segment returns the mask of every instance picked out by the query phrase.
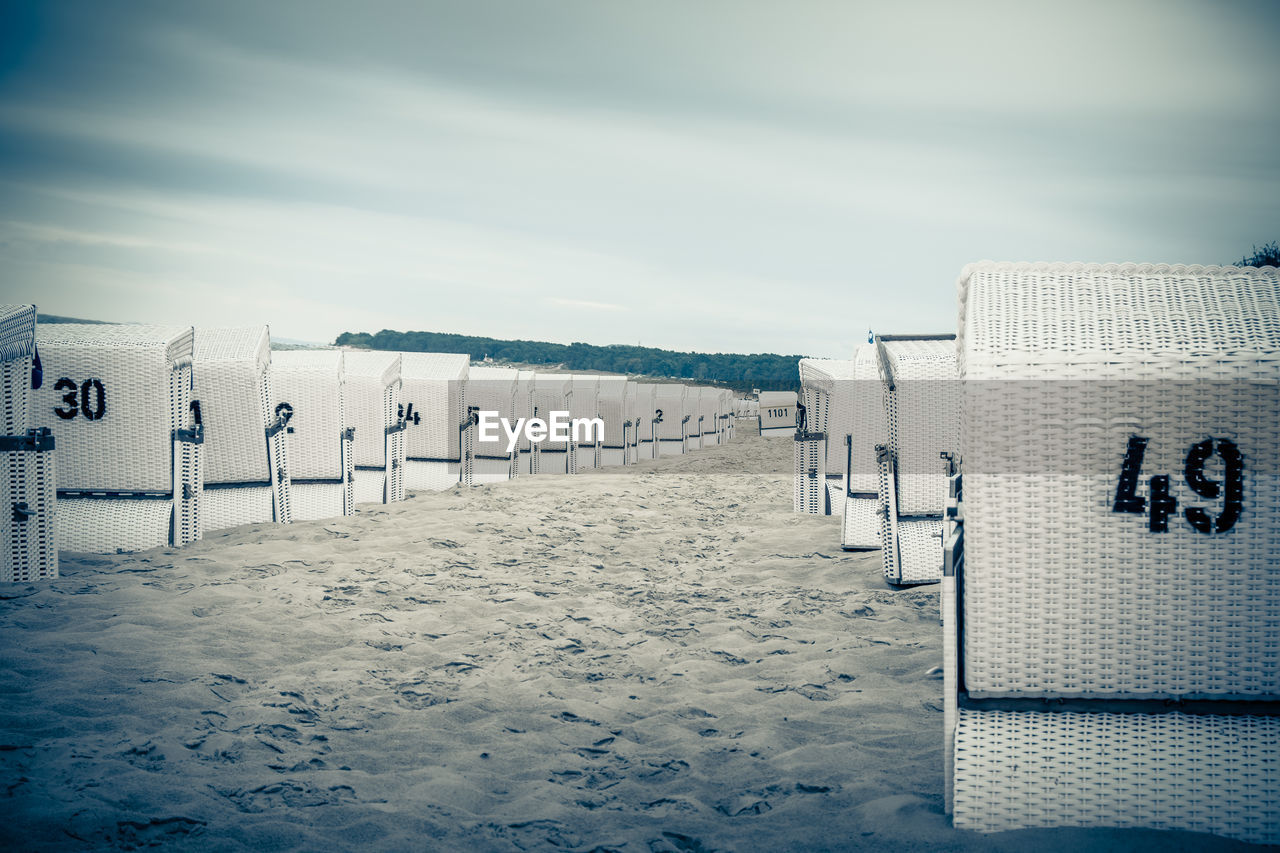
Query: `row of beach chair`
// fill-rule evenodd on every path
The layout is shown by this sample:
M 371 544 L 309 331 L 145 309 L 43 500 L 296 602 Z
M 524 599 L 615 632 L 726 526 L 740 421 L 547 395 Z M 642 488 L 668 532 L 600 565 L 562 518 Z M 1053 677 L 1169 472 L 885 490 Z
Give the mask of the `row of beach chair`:
M 23 581 L 57 575 L 57 551 L 110 552 L 185 545 L 212 531 L 245 524 L 319 519 L 351 514 L 359 503 L 396 503 L 410 491 L 492 483 L 530 474 L 566 474 L 710 447 L 733 438 L 733 394 L 726 389 L 630 381 L 627 377 L 545 373 L 491 366 L 471 367 L 467 355 L 324 349 L 273 352 L 267 327 L 224 328 L 99 324 L 39 324 L 32 305 L 0 305 L 0 362 L 4 387 L 2 455 L 4 563 L 0 581 Z M 479 434 L 480 412 L 495 412 L 500 419 L 547 418 L 555 411 L 603 423 L 602 433 L 536 443 L 523 438 L 512 448 L 501 428 L 495 438 Z
M 959 312 L 955 335 L 875 338 L 846 361 L 805 360 L 800 367 L 808 423 L 796 436 L 796 509 L 840 514 L 845 548 L 880 547 L 891 583 L 942 583 L 946 804 L 956 826 L 986 832 L 1030 827 L 1098 826 L 1188 830 L 1264 844 L 1280 844 L 1280 270 L 1272 268 L 983 262 L 965 267 L 958 282 Z

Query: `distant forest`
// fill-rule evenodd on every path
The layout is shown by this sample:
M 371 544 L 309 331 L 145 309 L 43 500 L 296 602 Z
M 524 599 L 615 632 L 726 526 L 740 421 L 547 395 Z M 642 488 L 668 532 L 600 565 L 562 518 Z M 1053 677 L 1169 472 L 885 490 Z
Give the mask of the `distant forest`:
M 395 351 L 462 353 L 477 361 L 489 357 L 496 361 L 563 366 L 567 370 L 627 373 L 719 384 L 744 393 L 756 388 L 763 390 L 799 390 L 798 361 L 803 356 L 768 354 L 712 354 L 672 351 L 654 348 L 623 345 L 600 346 L 581 343 L 564 344 L 519 340 L 503 340 L 454 334 L 415 331 L 403 332 L 384 330 L 376 334 L 343 332 L 335 341 L 336 345 Z

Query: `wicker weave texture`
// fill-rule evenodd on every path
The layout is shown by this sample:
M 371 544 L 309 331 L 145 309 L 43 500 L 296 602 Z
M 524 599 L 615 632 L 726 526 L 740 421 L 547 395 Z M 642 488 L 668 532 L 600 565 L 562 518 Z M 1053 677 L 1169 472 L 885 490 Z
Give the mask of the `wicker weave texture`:
M 506 418 L 514 426 L 518 417 L 528 417 L 524 413 L 517 414 L 518 371 L 510 369 L 472 367 L 470 371 L 466 389 L 467 406 L 474 406 L 480 411 L 496 411 L 499 417 Z M 506 449 L 508 438 L 500 426 L 495 432 L 497 437 L 487 441 L 482 439 L 477 428 L 474 439 L 475 453 L 478 458 L 507 459 L 509 455 Z
M 357 468 L 353 473 L 353 495 L 355 504 L 384 503 L 386 491 L 386 470 L 379 468 Z
M 344 516 L 343 484 L 339 482 L 293 482 L 291 494 L 291 510 L 295 521 L 319 520 Z
M 273 498 L 271 486 L 236 486 L 206 487 L 202 494 L 200 513 L 203 530 L 207 532 L 249 524 L 267 523 L 273 521 Z
M 341 435 L 345 426 L 343 390 L 344 376 L 344 361 L 342 351 L 289 351 L 272 353 L 272 409 L 285 404 L 292 412 L 288 425 L 292 431 L 286 434 L 290 476 L 296 479 L 342 479 Z
M 467 381 L 469 360 L 465 354 L 415 353 L 402 353 L 402 399 L 406 408 L 411 404 L 419 416 L 418 423 L 409 423 L 406 433 L 406 457 L 411 459 L 459 461 L 461 457 L 459 426 L 465 415 L 464 386 Z
M 23 435 L 30 426 L 30 405 L 32 370 L 32 359 L 28 357 L 20 357 L 12 360 L 0 363 L 0 389 L 3 393 L 3 398 L 0 402 L 0 435 Z
M 192 328 L 176 327 L 60 324 L 38 327 L 36 337 L 44 368 L 43 387 L 32 392 L 32 420 L 52 428 L 59 454 L 58 485 L 59 490 L 172 491 L 173 485 L 172 430 L 190 425 Z M 93 419 L 83 413 L 86 396 Z M 70 417 L 59 417 L 54 410 L 75 413 Z
M 689 387 L 686 394 L 686 404 L 685 409 L 689 419 L 686 424 L 686 451 L 702 450 L 703 426 L 704 421 L 702 397 L 703 389 L 699 387 Z
M 987 832 L 1034 827 L 1073 826 L 1141 827 L 1211 833 L 1255 843 L 1280 844 L 1280 717 L 1161 714 L 1114 714 L 1059 712 L 969 711 L 959 710 L 954 742 L 954 826 Z
M 964 668 L 967 688 L 974 696 L 1280 698 L 1280 659 L 1276 615 L 1280 610 L 1280 422 L 1280 271 L 1177 267 L 989 264 L 967 268 L 961 279 L 965 381 L 962 448 L 965 470 Z M 1239 519 L 1225 532 L 1195 530 L 1185 512 L 1199 506 L 1211 521 L 1224 512 L 1225 500 L 1202 497 L 1191 489 L 1189 449 L 1209 441 L 1208 480 L 1225 482 L 1224 439 L 1243 459 Z M 1115 510 L 1127 448 L 1134 436 L 1147 439 L 1134 491 L 1145 512 Z M 1155 481 L 1166 474 L 1174 507 L 1164 532 L 1152 531 Z
M 884 351 L 895 385 L 886 393 L 885 402 L 889 446 L 897 459 L 897 511 L 904 515 L 942 514 L 947 498 L 946 467 L 939 457 L 942 452 L 955 452 L 959 445 L 960 385 L 957 381 L 955 342 L 951 340 L 904 340 L 884 342 Z
M 793 511 L 797 513 L 823 515 L 827 513 L 825 457 L 826 438 L 811 438 L 801 439 L 798 435 L 794 442 Z
M 571 379 L 568 375 L 558 374 L 540 374 L 536 375 L 533 388 L 532 405 L 535 417 L 547 423 L 553 411 L 571 412 L 573 392 Z M 565 452 L 568 448 L 568 442 L 548 439 L 539 444 L 540 450 Z
M 459 484 L 461 463 L 451 462 L 407 460 L 405 464 L 405 487 L 410 490 L 429 490 L 438 491 L 451 488 Z
M 842 477 L 833 478 L 829 471 L 826 481 L 827 505 L 827 514 L 838 517 L 843 517 L 846 498 L 846 494 Z
M 34 352 L 35 333 L 37 313 L 35 304 L 0 304 L 0 362 L 7 362 L 30 358 Z
M 399 403 L 399 354 L 382 352 L 346 352 L 345 356 L 346 376 L 344 399 L 348 426 L 354 426 L 356 431 L 353 446 L 356 467 L 385 467 L 387 463 L 386 454 L 386 430 L 395 424 L 395 417 Z
M 936 583 L 941 579 L 943 558 L 943 522 L 941 518 L 935 519 L 930 518 L 915 520 L 899 519 L 897 527 L 897 546 L 900 575 L 890 579 L 897 583 L 904 584 Z
M 876 346 L 864 343 L 857 348 L 854 360 L 802 359 L 800 363 L 801 378 L 807 397 L 816 398 L 817 413 L 809 402 L 809 430 L 828 433 L 827 464 L 828 474 L 844 474 L 849 453 L 846 437 L 852 437 L 852 457 L 854 472 L 850 489 L 856 492 L 876 491 L 878 478 L 875 446 L 887 443 L 885 401 Z
M 882 514 L 880 510 L 881 505 L 878 499 L 849 497 L 845 496 L 841 536 L 842 547 L 846 549 L 869 550 L 881 548 L 881 528 Z
M 530 419 L 533 415 L 533 396 L 537 373 L 520 369 L 517 373 L 516 401 L 515 417 Z M 517 448 L 523 453 L 531 452 L 531 443 L 522 433 Z
M 63 499 L 58 500 L 56 523 L 58 548 L 63 551 L 97 553 L 145 550 L 170 544 L 170 529 L 174 508 L 173 501 L 161 499 Z
M 655 428 L 653 423 L 654 413 L 657 406 L 655 399 L 655 392 L 656 386 L 652 383 L 636 383 L 635 411 L 638 420 L 637 427 L 637 438 L 639 442 L 653 441 Z
M 270 397 L 263 398 L 263 387 L 269 388 L 270 337 L 266 326 L 234 328 L 199 328 L 195 329 L 193 378 L 195 399 L 200 399 L 205 428 L 204 462 L 206 483 L 257 483 L 271 480 L 265 429 L 272 418 L 268 404 Z
M 551 442 L 546 442 L 539 449 L 536 460 L 537 470 L 533 473 L 542 474 L 569 474 L 569 452 L 565 450 L 548 450 L 544 447 Z
M 702 419 L 701 430 L 704 436 L 710 437 L 715 435 L 718 428 L 720 409 L 720 395 L 717 389 L 702 386 L 699 390 L 699 406 L 698 413 Z
M 385 499 L 388 504 L 405 500 L 406 444 L 404 430 L 394 430 L 386 435 L 386 457 L 388 461 L 386 472 L 387 480 L 386 484 Z
M 34 305 L 0 305 L 0 390 L 4 393 L 0 404 L 0 435 L 24 435 L 31 424 L 29 414 L 31 372 L 35 343 L 36 310 Z
M 676 384 L 654 384 L 654 403 L 655 411 L 662 411 L 662 419 L 656 426 L 657 438 L 665 442 L 678 439 L 682 444 L 684 437 L 683 416 L 687 413 L 685 408 L 687 392 L 685 386 Z M 668 451 L 664 448 L 661 455 L 669 455 Z
M 627 389 L 629 384 L 625 377 L 609 377 L 599 377 L 597 401 L 597 412 L 604 422 L 605 428 L 601 439 L 604 446 L 615 448 L 623 448 L 624 440 L 630 440 L 630 429 L 624 429 L 625 422 L 630 419 L 627 409 Z
M 473 484 L 477 485 L 494 484 L 504 482 L 512 478 L 512 466 L 516 463 L 511 459 L 503 459 L 488 457 L 477 457 L 475 461 L 475 468 L 473 474 Z
M 56 519 L 56 459 L 54 451 L 21 450 L 0 453 L 0 575 L 0 583 L 23 582 L 59 576 Z M 14 512 L 20 505 L 25 505 L 25 512 Z
M 598 414 L 598 400 L 600 377 L 595 375 L 585 375 L 573 374 L 570 379 L 572 393 L 569 408 L 570 418 L 595 418 Z
M 174 464 L 173 514 L 170 531 L 170 543 L 179 547 L 200 539 L 202 535 L 201 502 L 203 491 L 203 444 L 184 440 L 176 436 L 172 444 L 172 457 Z M 190 368 L 185 368 L 177 376 L 174 386 L 176 397 L 178 388 L 189 388 L 189 380 L 184 374 L 189 373 Z
M 640 439 L 640 403 L 638 383 L 628 380 L 625 384 L 623 397 L 624 441 L 627 451 L 624 455 L 624 464 L 635 464 L 635 449 Z M 626 427 L 626 421 L 630 421 L 630 427 Z

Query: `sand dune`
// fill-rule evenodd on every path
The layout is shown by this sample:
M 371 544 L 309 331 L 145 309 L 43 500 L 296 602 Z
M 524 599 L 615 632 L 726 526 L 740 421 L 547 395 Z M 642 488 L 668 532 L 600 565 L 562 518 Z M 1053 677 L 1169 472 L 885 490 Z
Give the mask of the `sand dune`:
M 132 849 L 161 843 L 179 849 L 319 850 L 324 849 L 652 851 L 882 849 L 1250 849 L 1192 834 L 1095 830 L 1034 831 L 988 837 L 952 830 L 942 813 L 941 644 L 936 587 L 894 591 L 883 583 L 878 555 L 839 551 L 838 519 L 790 513 L 791 441 L 749 438 L 693 455 L 567 477 L 533 477 L 499 485 L 421 494 L 403 505 L 364 505 L 355 517 L 281 527 L 260 525 L 219 532 L 188 548 L 112 556 L 64 555 L 59 581 L 0 589 L 0 805 L 0 843 L 14 849 Z

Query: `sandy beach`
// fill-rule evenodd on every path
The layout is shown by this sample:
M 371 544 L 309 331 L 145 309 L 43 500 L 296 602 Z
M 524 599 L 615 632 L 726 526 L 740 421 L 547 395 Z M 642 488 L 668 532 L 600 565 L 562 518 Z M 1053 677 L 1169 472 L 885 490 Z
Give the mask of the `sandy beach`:
M 986 836 L 952 830 L 943 812 L 941 637 L 936 586 L 893 591 L 884 583 L 878 553 L 843 553 L 837 518 L 791 514 L 791 441 L 749 437 L 699 453 L 565 477 L 530 477 L 497 485 L 418 494 L 402 505 L 363 505 L 356 516 L 282 527 L 258 525 L 217 532 L 191 547 L 107 556 L 64 554 L 58 581 L 0 588 L 0 847 L 31 850 L 138 849 L 628 851 L 795 850 L 1257 850 L 1196 834 L 1106 830 L 1037 830 Z

